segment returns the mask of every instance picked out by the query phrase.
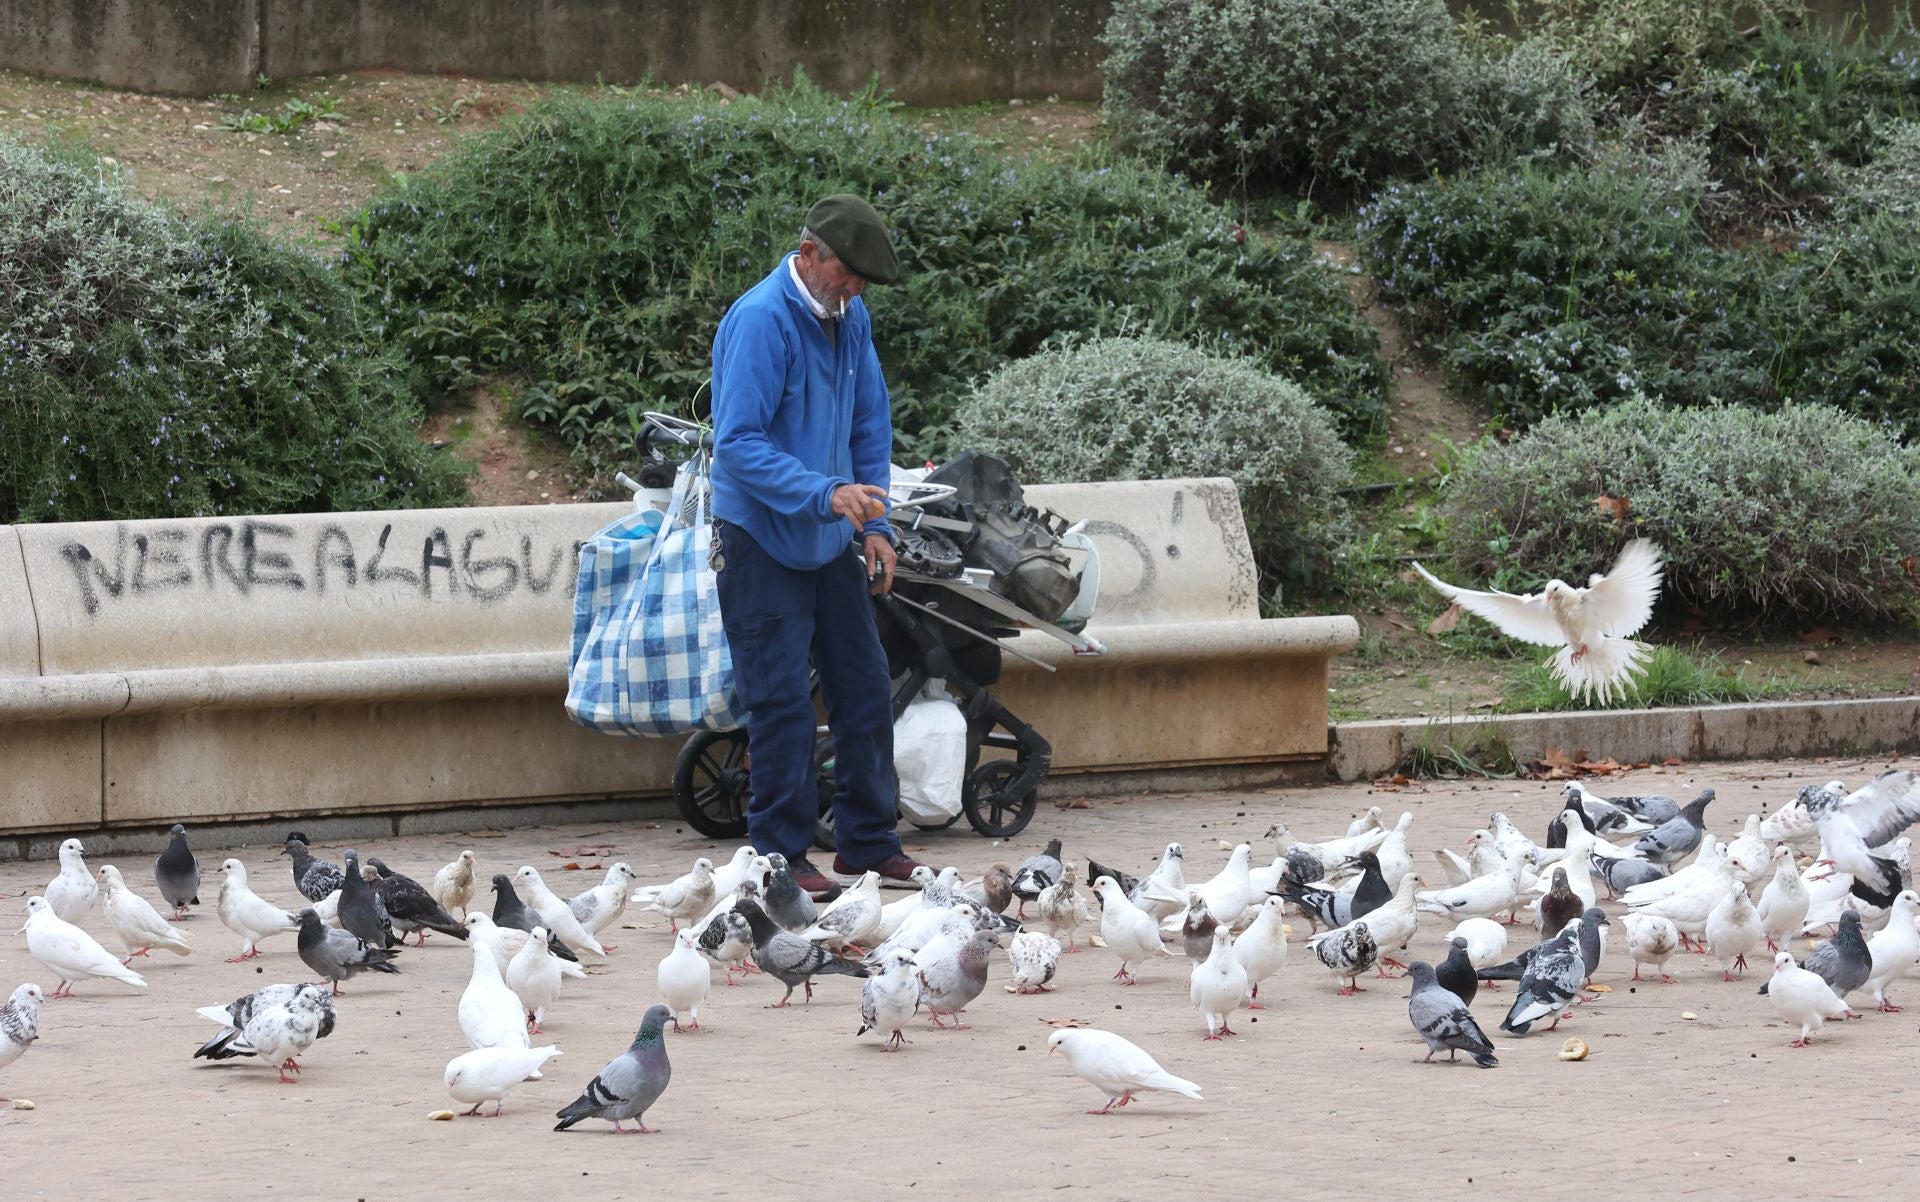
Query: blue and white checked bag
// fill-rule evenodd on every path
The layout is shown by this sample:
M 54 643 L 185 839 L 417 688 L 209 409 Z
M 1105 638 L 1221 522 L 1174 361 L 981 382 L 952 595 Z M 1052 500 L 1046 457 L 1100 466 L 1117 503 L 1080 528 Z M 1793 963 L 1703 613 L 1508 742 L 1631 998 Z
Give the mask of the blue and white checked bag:
M 709 551 L 711 537 L 709 458 L 703 451 L 681 466 L 667 512 L 647 510 L 627 515 L 604 527 L 581 546 L 565 707 L 572 720 L 610 735 L 675 736 L 702 729 L 724 731 L 741 725 L 734 693 L 732 668 Z

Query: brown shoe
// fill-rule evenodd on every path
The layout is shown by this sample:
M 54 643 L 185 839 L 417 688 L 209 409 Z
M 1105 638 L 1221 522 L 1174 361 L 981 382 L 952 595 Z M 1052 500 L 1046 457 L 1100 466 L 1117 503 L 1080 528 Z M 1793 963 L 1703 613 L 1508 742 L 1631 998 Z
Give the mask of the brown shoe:
M 878 874 L 884 882 L 890 882 L 896 885 L 913 885 L 911 878 L 913 871 L 923 865 L 902 853 L 898 853 L 866 869 L 858 869 L 849 865 L 837 853 L 833 863 L 833 872 L 845 879 L 856 879 L 866 871 L 872 871 Z
M 789 860 L 788 867 L 797 887 L 812 896 L 815 901 L 830 900 L 837 897 L 841 891 L 841 886 L 823 874 L 805 858 Z

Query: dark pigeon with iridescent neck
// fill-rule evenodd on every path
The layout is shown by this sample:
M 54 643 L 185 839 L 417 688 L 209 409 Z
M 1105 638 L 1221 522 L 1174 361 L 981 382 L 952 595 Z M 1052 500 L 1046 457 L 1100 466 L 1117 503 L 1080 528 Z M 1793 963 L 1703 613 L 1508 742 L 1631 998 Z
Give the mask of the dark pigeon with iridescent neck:
M 666 1091 L 672 1072 L 664 1044 L 664 1028 L 672 1013 L 665 1005 L 654 1005 L 646 1012 L 638 1032 L 626 1052 L 606 1064 L 575 1101 L 555 1113 L 559 1120 L 554 1129 L 561 1132 L 588 1118 L 600 1118 L 613 1122 L 612 1132 L 619 1134 L 650 1134 L 658 1131 L 644 1125 L 644 1113 Z M 638 1129 L 630 1132 L 621 1125 L 632 1118 Z
M 197 892 L 200 881 L 200 872 L 197 859 L 187 845 L 185 827 L 180 824 L 173 824 L 169 844 L 156 860 L 154 873 L 157 889 L 164 900 L 174 907 L 173 919 L 181 918 L 187 906 L 200 904 Z

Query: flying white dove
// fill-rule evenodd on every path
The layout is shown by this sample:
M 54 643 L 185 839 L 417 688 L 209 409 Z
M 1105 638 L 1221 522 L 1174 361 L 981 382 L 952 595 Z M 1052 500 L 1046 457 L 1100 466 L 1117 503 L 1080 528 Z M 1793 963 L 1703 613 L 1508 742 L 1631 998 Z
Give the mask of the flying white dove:
M 1551 579 L 1539 593 L 1521 595 L 1464 589 L 1442 582 L 1416 562 L 1413 566 L 1435 589 L 1465 610 L 1495 624 L 1503 633 L 1530 643 L 1560 647 L 1550 661 L 1553 673 L 1577 700 L 1592 696 L 1605 705 L 1638 667 L 1651 648 L 1631 638 L 1648 620 L 1661 586 L 1663 567 L 1658 546 L 1648 539 L 1636 539 L 1625 545 L 1609 574 L 1592 576 L 1584 589 Z

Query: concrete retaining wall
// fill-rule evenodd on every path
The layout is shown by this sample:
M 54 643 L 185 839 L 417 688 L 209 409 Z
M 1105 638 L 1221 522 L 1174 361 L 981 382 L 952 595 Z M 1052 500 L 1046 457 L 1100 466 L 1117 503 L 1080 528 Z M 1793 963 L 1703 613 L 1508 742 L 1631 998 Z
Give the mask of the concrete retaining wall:
M 572 725 L 562 711 L 578 542 L 626 510 L 619 504 L 0 527 L 0 835 L 163 826 L 172 821 L 256 822 L 270 817 L 404 813 L 661 796 L 669 791 L 676 741 L 610 738 Z M 1231 481 L 1199 480 L 1032 487 L 1028 498 L 1070 516 L 1100 515 L 1087 526 L 1107 570 L 1094 632 L 1112 648 L 1105 658 L 1081 658 L 1036 631 L 1019 635 L 1018 650 L 1059 667 L 1057 676 L 1010 656 L 999 694 L 1053 743 L 1058 774 L 1197 770 L 1236 777 L 1325 758 L 1327 662 L 1358 639 L 1352 618 L 1260 620 L 1251 554 Z
M 0 67 L 139 90 L 199 94 L 249 91 L 258 72 L 277 78 L 368 68 L 536 79 L 726 83 L 745 91 L 803 68 L 818 84 L 843 94 L 860 88 L 873 76 L 908 104 L 950 104 L 1055 94 L 1074 99 L 1099 99 L 1099 34 L 1107 18 L 1108 0 L 836 0 L 832 3 L 789 3 L 784 0 L 0 0 Z

